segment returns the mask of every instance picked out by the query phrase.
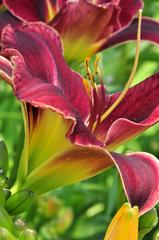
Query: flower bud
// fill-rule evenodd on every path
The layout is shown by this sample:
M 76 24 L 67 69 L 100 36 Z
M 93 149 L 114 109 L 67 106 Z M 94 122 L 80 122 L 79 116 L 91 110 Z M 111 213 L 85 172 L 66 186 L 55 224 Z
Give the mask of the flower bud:
M 7 173 L 8 165 L 9 160 L 8 153 L 6 145 L 3 141 L 0 141 L 0 169 L 2 169 L 5 175 Z
M 6 204 L 5 206 L 8 212 L 12 215 L 17 215 L 25 211 L 29 208 L 31 203 L 32 203 L 33 199 L 33 192 L 32 192 L 28 190 L 23 190 L 18 192 L 17 192 L 9 197 L 6 202 Z
M 148 212 L 147 213 L 140 217 L 139 226 L 139 240 L 142 240 L 145 235 L 149 232 L 156 226 L 158 221 L 157 212 L 155 208 L 152 209 Z
M 37 240 L 38 239 L 37 234 L 34 230 L 30 229 L 25 229 L 27 230 L 22 231 L 19 236 L 19 240 Z
M 138 207 L 133 207 L 133 209 L 129 203 L 125 203 L 120 209 L 115 216 L 109 226 L 105 236 L 104 240 L 138 240 L 138 220 L 139 216 Z
M 14 223 L 14 232 L 16 236 L 19 236 L 22 231 L 26 230 L 26 226 L 24 221 L 20 219 L 17 219 Z

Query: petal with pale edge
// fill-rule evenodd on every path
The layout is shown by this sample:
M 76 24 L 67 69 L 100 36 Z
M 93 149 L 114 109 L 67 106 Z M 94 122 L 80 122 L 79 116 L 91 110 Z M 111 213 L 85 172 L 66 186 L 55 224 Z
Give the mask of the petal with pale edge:
M 0 77 L 2 72 L 3 72 L 9 76 L 10 78 L 12 75 L 13 67 L 9 61 L 5 58 L 1 56 L 0 57 Z
M 148 211 L 156 205 L 159 201 L 159 161 L 152 155 L 147 153 L 143 153 L 137 152 L 136 153 L 132 153 L 127 155 L 123 155 L 115 153 L 112 153 L 112 156 L 120 174 L 126 194 L 132 206 L 138 206 L 140 211 L 140 214 L 143 214 Z
M 0 78 L 4 80 L 10 85 L 12 86 L 13 82 L 12 84 L 12 77 L 11 79 L 12 75 L 13 67 L 9 61 L 5 58 L 1 56 L 0 57 Z
M 119 209 L 119 210 L 113 219 L 109 226 L 105 236 L 104 240 L 138 240 L 138 222 L 139 220 L 138 207 L 134 207 L 132 208 L 130 204 L 126 203 Z
M 107 148 L 112 149 L 126 141 L 131 138 L 137 135 L 153 125 L 159 121 L 159 100 L 158 96 L 159 88 L 159 72 L 150 77 L 145 80 L 139 84 L 129 89 L 129 90 L 125 97 L 109 116 L 101 123 L 96 131 L 96 135 L 97 135 L 99 139 L 105 141 Z M 109 100 L 109 104 L 107 106 L 107 110 L 113 104 L 118 97 L 120 93 L 116 93 L 111 95 Z
M 26 0 L 11 0 L 13 1 L 8 0 L 4 0 L 4 3 L 12 14 L 18 18 L 24 21 L 41 21 L 48 22 L 55 16 L 57 9 L 57 1 L 51 0 L 34 0 L 30 1 Z
M 118 14 L 120 10 L 114 4 L 110 3 L 103 5 L 105 6 L 93 4 L 89 1 L 85 0 L 78 0 L 80 1 L 68 2 L 67 4 L 56 16 L 50 24 L 52 26 L 59 32 L 64 42 L 65 58 L 69 61 L 76 59 L 82 59 L 95 53 L 100 46 L 103 39 L 108 39 L 113 30 L 118 27 Z
M 102 50 L 113 46 L 122 44 L 128 41 L 135 40 L 136 40 L 138 24 L 138 19 L 134 19 L 132 23 L 127 27 L 111 36 L 108 41 L 106 41 L 103 45 L 100 50 Z M 143 17 L 142 19 L 141 34 L 141 38 L 142 40 L 146 40 L 156 44 L 159 44 L 159 21 L 156 21 L 150 18 Z
M 15 68 L 13 77 L 15 94 L 20 99 L 31 103 L 36 106 L 50 108 L 55 109 L 59 112 L 64 114 L 67 117 L 71 116 L 71 119 L 77 112 L 83 120 L 88 117 L 90 102 L 88 95 L 83 84 L 82 76 L 70 69 L 64 61 L 62 54 L 62 51 L 59 36 L 55 30 L 43 23 L 29 23 L 17 29 L 13 29 L 11 26 L 7 26 L 4 30 L 2 36 L 2 50 L 3 55 L 11 57 L 15 64 Z
M 46 192 L 59 187 L 77 182 L 86 179 L 95 175 L 101 172 L 109 167 L 113 165 L 113 162 L 110 154 L 101 148 L 96 147 L 90 148 L 92 147 L 75 147 L 75 146 L 71 148 L 58 154 L 53 156 L 46 162 L 38 168 L 33 171 L 27 178 L 26 182 L 23 187 L 24 188 L 30 189 L 39 194 Z

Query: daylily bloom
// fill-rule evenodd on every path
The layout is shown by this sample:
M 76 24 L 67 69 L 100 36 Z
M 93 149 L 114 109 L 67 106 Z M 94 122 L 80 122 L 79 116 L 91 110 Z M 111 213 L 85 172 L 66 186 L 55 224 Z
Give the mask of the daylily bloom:
M 118 97 L 120 93 L 110 95 L 106 93 L 102 82 L 99 86 L 93 87 L 83 79 L 83 77 L 70 69 L 63 59 L 61 42 L 58 33 L 50 27 L 43 23 L 29 23 L 15 29 L 10 25 L 5 28 L 2 35 L 2 56 L 0 58 L 0 76 L 9 83 L 13 89 L 15 95 L 22 103 L 25 122 L 25 129 L 26 135 L 23 152 L 20 162 L 16 187 L 17 189 L 24 188 L 32 190 L 38 194 L 43 193 L 55 188 L 86 179 L 99 173 L 111 166 L 115 164 L 120 174 L 126 194 L 132 206 L 138 204 L 141 214 L 152 208 L 159 201 L 159 162 L 155 157 L 147 153 L 133 153 L 126 155 L 111 152 L 117 146 L 147 129 L 157 122 L 159 118 L 159 100 L 158 96 L 159 86 L 159 74 L 153 75 L 138 85 L 129 89 L 123 100 L 108 115 L 107 113 Z
M 134 18 L 139 9 L 143 8 L 143 4 L 142 0 L 98 0 L 93 1 L 83 0 L 72 1 L 62 0 L 57 1 L 49 0 L 33 0 L 28 2 L 28 0 L 3 0 L 3 5 L 7 10 L 0 14 L 0 30 L 2 30 L 5 24 L 11 23 L 13 25 L 19 24 L 19 20 L 26 22 L 33 21 L 44 21 L 56 29 L 60 34 L 64 43 L 64 51 L 65 59 L 69 62 L 76 60 L 81 60 L 96 53 L 97 52 L 111 46 L 123 43 L 126 41 L 136 39 L 137 24 L 137 20 Z M 159 44 L 159 22 L 151 19 L 142 17 L 142 32 L 141 39 L 150 41 Z
M 113 219 L 107 230 L 104 240 L 138 240 L 138 225 L 139 215 L 138 208 L 136 205 L 135 207 L 131 207 L 131 205 L 127 203 L 125 203 L 119 210 Z

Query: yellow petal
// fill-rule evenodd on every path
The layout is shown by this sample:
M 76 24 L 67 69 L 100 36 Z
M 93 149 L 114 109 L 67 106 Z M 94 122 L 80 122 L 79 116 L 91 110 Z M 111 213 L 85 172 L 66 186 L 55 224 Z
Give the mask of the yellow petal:
M 105 236 L 104 240 L 138 240 L 138 224 L 139 214 L 138 207 L 133 207 L 133 209 L 129 203 L 125 203 L 120 209 L 115 216 L 109 226 Z

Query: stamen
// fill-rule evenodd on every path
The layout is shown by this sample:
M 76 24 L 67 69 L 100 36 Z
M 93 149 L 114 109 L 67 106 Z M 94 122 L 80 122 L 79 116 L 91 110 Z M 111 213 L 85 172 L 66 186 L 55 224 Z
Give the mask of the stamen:
M 97 56 L 94 63 L 94 69 L 93 78 L 97 75 L 99 79 L 101 84 L 103 83 L 101 75 L 101 72 L 99 66 L 99 62 L 101 59 L 101 57 Z
M 94 63 L 94 70 L 95 68 L 94 73 L 97 74 L 98 74 L 99 70 L 99 62 L 101 59 L 101 57 L 97 56 Z
M 88 56 L 85 60 L 85 65 L 86 73 L 88 77 L 88 78 L 91 82 L 93 88 L 95 88 L 95 84 L 94 80 L 93 75 L 91 72 L 91 70 L 89 66 L 90 64 L 89 65 L 91 58 L 89 57 Z
M 139 59 L 140 49 L 141 32 L 141 27 L 142 13 L 142 9 L 140 9 L 138 13 L 138 23 L 137 36 L 136 47 L 136 51 L 134 63 L 132 70 L 132 71 L 123 91 L 122 91 L 120 95 L 111 107 L 102 115 L 101 120 L 102 121 L 116 108 L 123 99 L 127 93 L 133 81 L 137 68 Z

